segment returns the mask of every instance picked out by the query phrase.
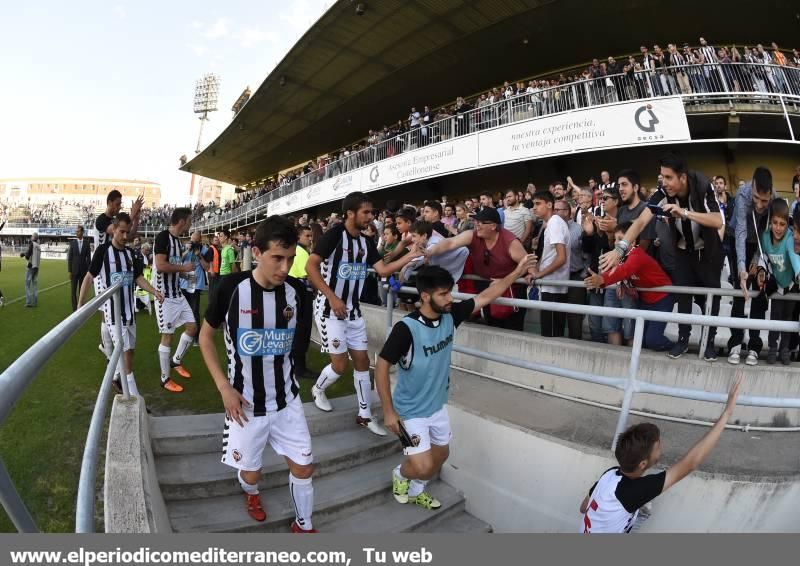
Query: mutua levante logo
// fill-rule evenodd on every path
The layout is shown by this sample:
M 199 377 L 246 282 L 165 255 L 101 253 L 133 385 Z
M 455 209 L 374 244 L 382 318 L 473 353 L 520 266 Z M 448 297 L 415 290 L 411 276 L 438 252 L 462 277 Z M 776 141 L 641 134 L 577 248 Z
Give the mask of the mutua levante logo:
M 261 329 L 255 329 L 239 328 L 237 331 L 237 351 L 240 356 L 250 357 L 259 356 L 276 356 L 288 354 L 292 348 L 293 339 L 295 330 L 291 328 L 287 328 L 277 329 L 273 328 Z

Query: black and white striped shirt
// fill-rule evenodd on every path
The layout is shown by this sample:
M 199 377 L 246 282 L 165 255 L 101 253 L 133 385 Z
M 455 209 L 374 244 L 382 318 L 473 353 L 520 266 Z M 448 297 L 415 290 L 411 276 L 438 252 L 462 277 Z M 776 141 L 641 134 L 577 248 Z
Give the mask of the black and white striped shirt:
M 700 52 L 704 58 L 706 63 L 713 63 L 718 61 L 717 53 L 714 47 L 709 45 L 699 47 Z
M 168 230 L 164 230 L 156 236 L 154 243 L 153 256 L 165 255 L 169 263 L 175 265 L 183 264 L 182 259 L 183 246 L 178 238 L 172 235 Z M 180 273 L 164 273 L 158 271 L 156 262 L 154 260 L 153 265 L 153 285 L 155 289 L 163 293 L 166 298 L 179 298 L 183 296 L 180 289 Z
M 321 269 L 322 278 L 338 297 L 346 304 L 349 320 L 361 319 L 360 300 L 368 268 L 381 260 L 374 241 L 360 234 L 356 238 L 347 232 L 343 222 L 326 231 L 312 252 L 322 258 Z M 320 312 L 322 317 L 331 317 L 330 301 L 319 291 L 315 300 L 315 311 Z
M 107 232 L 107 228 L 113 223 L 113 218 L 107 216 L 104 212 L 98 216 L 95 222 L 95 231 L 93 235 L 94 236 L 95 252 L 102 246 L 110 242 L 111 236 Z
M 135 304 L 134 285 L 137 278 L 142 275 L 142 264 L 135 260 L 132 250 L 126 247 L 121 249 L 114 247 L 112 243 L 108 242 L 96 250 L 89 268 L 89 272 L 95 279 L 97 292 L 101 292 L 118 281 L 123 281 L 122 294 L 122 301 L 120 305 L 121 321 L 123 325 L 128 326 L 135 324 Z M 104 318 L 107 324 L 115 324 L 115 302 L 117 298 L 116 294 L 103 305 Z
M 272 289 L 262 288 L 249 271 L 235 273 L 222 278 L 218 288 L 211 297 L 205 319 L 214 329 L 224 322 L 224 336 L 228 359 L 228 377 L 232 386 L 252 405 L 255 416 L 261 416 L 284 409 L 299 393 L 299 387 L 294 375 L 294 362 L 291 352 L 298 322 L 302 325 L 302 299 L 305 287 L 300 281 L 288 276 L 285 283 Z

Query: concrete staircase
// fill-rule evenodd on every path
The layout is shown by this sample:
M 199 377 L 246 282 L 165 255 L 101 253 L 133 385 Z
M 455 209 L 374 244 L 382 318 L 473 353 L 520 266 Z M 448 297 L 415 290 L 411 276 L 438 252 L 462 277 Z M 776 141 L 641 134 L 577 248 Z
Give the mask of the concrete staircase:
M 313 442 L 315 465 L 314 487 L 315 495 L 314 526 L 322 532 L 365 533 L 383 533 L 415 531 L 445 533 L 491 532 L 491 527 L 466 512 L 464 496 L 451 486 L 438 479 L 429 483 L 429 489 L 443 504 L 437 511 L 428 511 L 413 505 L 398 505 L 391 495 L 391 470 L 402 458 L 399 441 L 392 435 L 382 438 L 354 425 L 357 400 L 353 396 L 331 400 L 334 412 L 322 413 L 310 402 L 304 406 Z M 150 432 L 158 480 L 167 508 L 171 525 L 175 532 L 287 532 L 294 513 L 288 490 L 288 472 L 284 460 L 267 447 L 263 459 L 261 495 L 268 517 L 264 523 L 254 522 L 246 512 L 243 496 L 234 471 L 220 462 L 223 415 L 214 414 L 176 417 L 150 417 Z

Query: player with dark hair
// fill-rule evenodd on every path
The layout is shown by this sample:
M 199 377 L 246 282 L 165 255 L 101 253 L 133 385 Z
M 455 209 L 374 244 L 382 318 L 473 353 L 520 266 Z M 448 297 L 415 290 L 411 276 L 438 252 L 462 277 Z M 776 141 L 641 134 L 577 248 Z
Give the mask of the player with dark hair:
M 122 193 L 115 189 L 108 193 L 106 201 L 106 210 L 96 218 L 93 232 L 94 246 L 94 254 L 103 245 L 111 241 L 114 231 L 113 220 L 122 208 Z M 133 203 L 130 215 L 131 223 L 127 232 L 127 238 L 133 238 L 138 229 L 140 212 L 144 202 L 144 197 L 140 195 Z M 106 324 L 101 323 L 101 343 L 99 348 L 108 359 L 111 355 L 112 345 L 112 339 Z M 95 278 L 95 293 L 99 294 L 98 286 L 100 282 Z
M 606 470 L 588 492 L 580 507 L 583 518 L 581 531 L 585 533 L 628 533 L 632 529 L 640 508 L 696 470 L 713 450 L 734 410 L 742 379 L 742 372 L 738 371 L 733 385 L 730 390 L 725 408 L 713 427 L 674 465 L 662 472 L 645 476 L 647 470 L 658 463 L 662 453 L 660 432 L 656 424 L 644 423 L 632 426 L 619 436 L 614 455 L 620 465 Z
M 183 263 L 183 246 L 179 238 L 189 230 L 192 220 L 192 213 L 190 208 L 177 208 L 172 212 L 170 228 L 157 234 L 154 244 L 153 286 L 164 295 L 165 300 L 156 306 L 156 319 L 161 337 L 158 349 L 158 354 L 161 371 L 161 384 L 164 389 L 175 393 L 183 391 L 183 387 L 172 380 L 169 373 L 173 367 L 179 375 L 187 379 L 192 377 L 182 364 L 182 359 L 193 343 L 198 331 L 194 315 L 190 306 L 180 288 L 180 277 L 184 274 L 194 274 L 196 266 L 191 262 Z M 185 324 L 185 328 L 174 356 L 170 359 L 172 338 L 175 331 Z
M 394 498 L 400 503 L 414 503 L 426 509 L 436 509 L 442 504 L 425 490 L 426 483 L 437 474 L 448 457 L 451 429 L 446 407 L 450 375 L 451 356 L 455 329 L 471 315 L 502 295 L 533 264 L 534 256 L 526 254 L 506 277 L 494 282 L 480 294 L 466 301 L 455 303 L 452 295 L 453 277 L 446 269 L 438 266 L 425 266 L 417 272 L 416 283 L 420 295 L 421 307 L 395 324 L 380 354 L 375 369 L 376 385 L 383 407 L 385 427 L 400 436 L 407 458 L 392 471 Z M 389 381 L 389 369 L 398 363 L 398 376 L 396 388 L 392 394 Z
M 138 396 L 133 367 L 134 350 L 136 345 L 135 302 L 134 283 L 145 291 L 154 295 L 159 303 L 165 299 L 160 292 L 153 288 L 143 275 L 143 265 L 136 257 L 132 250 L 125 245 L 132 222 L 131 217 L 125 213 L 118 213 L 113 220 L 113 230 L 111 239 L 96 249 L 87 273 L 82 282 L 77 302 L 78 308 L 84 304 L 89 288 L 94 285 L 97 292 L 101 292 L 119 281 L 123 282 L 120 297 L 119 313 L 122 330 L 121 335 L 123 354 L 113 380 L 114 387 L 120 392 L 123 390 L 121 380 L 124 375 L 128 384 L 129 393 Z M 103 304 L 103 323 L 107 328 L 113 344 L 118 340 L 115 331 L 116 303 L 119 298 L 115 295 Z
M 332 411 L 332 407 L 325 394 L 325 390 L 338 380 L 347 367 L 348 353 L 353 362 L 355 387 L 359 405 L 356 423 L 378 435 L 386 435 L 386 430 L 372 418 L 368 347 L 366 324 L 360 309 L 360 299 L 368 269 L 372 267 L 380 277 L 388 277 L 421 254 L 415 249 L 392 263 L 384 263 L 373 240 L 364 236 L 362 232 L 373 220 L 373 204 L 371 198 L 362 192 L 354 192 L 346 196 L 341 205 L 345 221 L 330 228 L 316 244 L 306 266 L 309 282 L 317 291 L 314 307 L 315 320 L 321 339 L 321 351 L 330 355 L 331 363 L 324 368 L 312 389 L 315 404 L 322 411 Z
M 238 470 L 237 477 L 244 492 L 248 514 L 258 522 L 267 519 L 259 495 L 258 483 L 261 477 L 262 455 L 267 443 L 286 460 L 289 470 L 289 492 L 296 516 L 290 527 L 294 533 L 316 532 L 312 524 L 313 494 L 312 475 L 314 470 L 310 435 L 299 394 L 299 386 L 294 372 L 293 343 L 302 332 L 305 285 L 288 274 L 294 261 L 297 243 L 297 231 L 291 222 L 279 216 L 271 216 L 257 226 L 252 250 L 257 263 L 255 270 L 230 274 L 221 280 L 216 293 L 211 297 L 200 336 L 200 348 L 209 371 L 222 398 L 226 415 L 223 436 L 223 463 Z M 228 354 L 227 375 L 220 363 L 214 338 L 216 329 L 224 324 L 224 339 Z

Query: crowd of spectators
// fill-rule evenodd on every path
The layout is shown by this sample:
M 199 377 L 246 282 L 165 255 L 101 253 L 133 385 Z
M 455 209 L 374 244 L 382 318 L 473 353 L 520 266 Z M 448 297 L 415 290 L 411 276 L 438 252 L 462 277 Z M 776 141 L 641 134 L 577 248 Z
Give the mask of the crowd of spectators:
M 485 193 L 456 202 L 443 199 L 414 204 L 387 203 L 387 209 L 375 211 L 375 220 L 366 232 L 390 262 L 412 245 L 425 248 L 426 261 L 449 269 L 463 292 L 479 291 L 487 283 L 463 277 L 471 274 L 487 279 L 503 278 L 525 252 L 535 253 L 539 261 L 529 280 L 545 280 L 533 286 L 515 285 L 507 296 L 530 299 L 538 294 L 543 301 L 671 312 L 677 303 L 678 312 L 691 313 L 695 303 L 703 313 L 704 297 L 646 290 L 669 285 L 736 289 L 730 316 L 745 317 L 745 301 L 750 300 L 749 318 L 763 320 L 769 307 L 772 320 L 799 320 L 800 302 L 769 300 L 769 294 L 800 293 L 800 230 L 796 238 L 791 226 L 800 226 L 800 165 L 793 178 L 793 203 L 777 197 L 769 168 L 757 167 L 750 182 L 741 182 L 735 192 L 723 175 L 710 177 L 690 169 L 681 157 L 671 154 L 661 160 L 657 185 L 647 189 L 634 169 L 622 170 L 612 177 L 607 171 L 579 186 L 569 177 L 541 190 L 532 184 L 500 194 Z M 789 363 L 793 355 L 797 360 L 798 335 L 751 331 L 745 340 L 744 332 L 733 330 L 726 344 L 715 344 L 715 329 L 710 329 L 704 359 L 712 363 L 723 349 L 730 363 Z M 566 315 L 553 311 L 541 311 L 540 324 L 542 335 L 623 345 L 633 341 L 634 320 L 599 316 Z M 644 330 L 644 347 L 678 358 L 688 350 L 691 326 L 680 324 L 677 342 L 664 336 L 666 323 L 647 323 Z M 482 312 L 482 321 L 497 327 L 524 330 L 527 311 L 493 305 Z M 293 218 L 298 226 L 310 226 L 316 238 L 342 219 L 336 212 L 322 219 L 302 214 Z M 419 263 L 413 262 L 390 283 L 396 285 L 409 284 Z M 377 280 L 365 288 L 365 302 L 382 303 Z M 416 296 L 400 294 L 400 304 L 413 304 Z M 715 316 L 719 311 L 719 299 L 710 308 Z
M 232 210 L 256 197 L 286 186 L 299 179 L 298 186 L 303 187 L 421 146 L 511 120 L 525 119 L 561 111 L 607 103 L 659 96 L 700 94 L 709 92 L 780 93 L 800 96 L 800 51 L 783 52 L 775 42 L 766 47 L 761 44 L 739 47 L 735 45 L 715 47 L 701 37 L 696 46 L 674 44 L 641 46 L 638 54 L 618 58 L 596 59 L 587 67 L 545 78 L 505 83 L 473 98 L 458 97 L 455 102 L 436 109 L 427 106 L 411 108 L 407 118 L 369 131 L 364 139 L 311 161 L 302 167 L 273 177 L 258 188 L 243 194 L 215 210 L 219 215 Z M 431 127 L 433 123 L 454 116 L 454 122 Z M 691 103 L 703 103 L 699 97 Z

